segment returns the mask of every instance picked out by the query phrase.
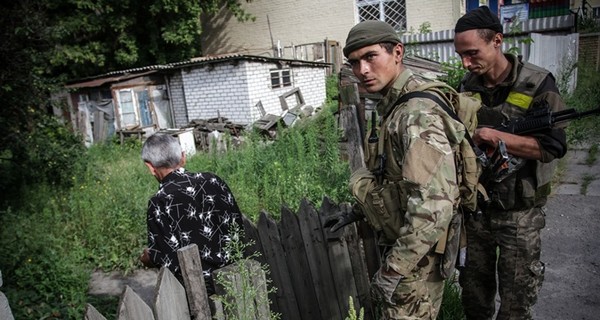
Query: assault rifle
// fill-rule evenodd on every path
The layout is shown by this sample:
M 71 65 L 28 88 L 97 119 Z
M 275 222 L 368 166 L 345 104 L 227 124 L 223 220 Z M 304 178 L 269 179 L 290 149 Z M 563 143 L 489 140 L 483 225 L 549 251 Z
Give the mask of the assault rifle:
M 595 114 L 600 114 L 600 106 L 591 110 L 579 112 L 572 108 L 563 110 L 558 112 L 553 112 L 547 107 L 534 111 L 523 118 L 507 121 L 500 126 L 493 129 L 519 135 L 524 135 L 538 132 L 555 127 L 557 125 L 574 119 L 578 119 Z M 511 156 L 507 153 L 504 141 L 500 141 L 493 154 L 488 158 L 487 165 L 484 165 L 483 181 L 492 179 L 496 182 L 499 182 L 521 168 L 525 162 L 521 159 Z

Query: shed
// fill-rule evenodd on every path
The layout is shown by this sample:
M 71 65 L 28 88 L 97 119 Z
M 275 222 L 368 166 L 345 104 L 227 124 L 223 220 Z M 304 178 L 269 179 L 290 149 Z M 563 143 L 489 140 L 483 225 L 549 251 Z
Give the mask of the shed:
M 62 96 L 69 108 L 74 127 L 86 136 L 88 144 L 111 137 L 114 133 L 143 136 L 160 130 L 183 128 L 196 119 L 223 118 L 242 125 L 250 125 L 266 114 L 280 115 L 288 109 L 300 104 L 320 107 L 326 99 L 326 74 L 331 65 L 327 63 L 246 55 L 233 54 L 195 58 L 185 61 L 163 65 L 157 65 L 112 72 L 71 82 L 65 87 L 70 93 Z

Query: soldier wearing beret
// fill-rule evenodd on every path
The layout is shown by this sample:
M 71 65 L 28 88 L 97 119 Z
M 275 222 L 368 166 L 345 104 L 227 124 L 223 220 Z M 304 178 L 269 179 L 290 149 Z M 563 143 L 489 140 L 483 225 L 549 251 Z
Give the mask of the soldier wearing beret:
M 466 221 L 467 247 L 466 266 L 460 271 L 460 283 L 462 287 L 462 301 L 467 319 L 492 319 L 495 312 L 497 287 L 500 301 L 497 319 L 532 319 L 531 308 L 535 303 L 544 277 L 545 264 L 540 260 L 541 247 L 540 232 L 545 227 L 545 214 L 543 209 L 549 192 L 556 162 L 567 152 L 566 136 L 563 128 L 550 129 L 534 134 L 522 136 L 494 130 L 508 120 L 513 121 L 543 108 L 558 111 L 565 107 L 552 74 L 544 69 L 521 60 L 519 56 L 502 53 L 503 28 L 497 16 L 490 11 L 488 7 L 483 6 L 469 12 L 456 22 L 454 42 L 455 48 L 468 72 L 462 81 L 459 91 L 468 92 L 482 101 L 483 105 L 478 114 L 479 127 L 472 138 L 480 146 L 496 148 L 501 140 L 505 145 L 508 153 L 518 158 L 505 176 L 490 179 L 485 175 L 487 181 L 482 181 L 490 198 L 489 204 L 483 208 L 483 214 L 479 219 L 471 218 Z
M 384 153 L 365 155 L 366 167 L 370 169 L 371 163 L 377 163 L 380 167 L 376 191 L 368 196 L 366 207 L 376 205 L 370 196 L 381 198 L 379 209 L 386 211 L 378 217 L 368 210 L 353 210 L 352 215 L 366 215 L 366 219 L 377 232 L 382 256 L 381 266 L 372 279 L 371 287 L 373 298 L 377 301 L 381 311 L 380 319 L 436 319 L 441 304 L 444 282 L 440 269 L 441 256 L 435 249 L 438 242 L 446 233 L 455 210 L 456 200 L 459 194 L 452 144 L 464 138 L 464 128 L 461 123 L 454 120 L 432 99 L 414 97 L 404 102 L 397 103 L 400 97 L 426 82 L 403 65 L 404 47 L 396 31 L 387 23 L 380 21 L 363 21 L 350 30 L 343 51 L 354 73 L 369 93 L 380 93 L 383 97 L 376 107 L 380 119 L 378 134 L 382 142 Z M 339 217 L 332 231 L 356 219 L 347 217 Z M 361 184 L 353 184 L 358 172 L 366 172 L 360 169 L 351 176 L 351 188 L 360 193 Z

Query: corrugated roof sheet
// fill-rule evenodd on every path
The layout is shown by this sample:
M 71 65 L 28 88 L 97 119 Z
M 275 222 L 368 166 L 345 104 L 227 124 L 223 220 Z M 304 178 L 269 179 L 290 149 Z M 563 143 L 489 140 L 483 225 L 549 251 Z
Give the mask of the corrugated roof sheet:
M 77 80 L 68 85 L 67 88 L 85 87 L 96 86 L 109 82 L 119 81 L 153 72 L 171 70 L 186 67 L 230 61 L 242 60 L 249 61 L 272 62 L 277 62 L 292 65 L 304 65 L 320 67 L 331 67 L 330 63 L 278 58 L 237 54 L 224 54 L 224 55 L 200 57 L 193 58 L 189 60 L 161 65 L 153 65 L 114 71 L 99 75 Z

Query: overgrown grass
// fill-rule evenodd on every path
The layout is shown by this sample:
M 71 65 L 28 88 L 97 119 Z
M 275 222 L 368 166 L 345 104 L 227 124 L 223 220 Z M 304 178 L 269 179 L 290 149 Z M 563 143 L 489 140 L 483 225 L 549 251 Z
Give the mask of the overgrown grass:
M 0 213 L 0 268 L 3 273 L 4 285 L 3 290 L 7 295 L 17 319 L 81 319 L 85 303 L 89 299 L 86 294 L 90 274 L 93 269 L 130 271 L 139 267 L 137 257 L 146 243 L 146 208 L 148 199 L 157 189 L 157 182 L 147 171 L 140 158 L 141 143 L 131 140 L 124 146 L 112 143 L 95 145 L 87 151 L 87 166 L 81 174 L 69 176 L 70 189 L 56 188 L 47 184 L 30 185 L 21 195 L 21 205 L 17 208 L 8 208 Z M 303 197 L 318 205 L 326 194 L 335 201 L 349 201 L 347 183 L 349 176 L 349 166 L 339 159 L 339 133 L 330 108 L 290 129 L 279 130 L 276 140 L 268 143 L 257 135 L 250 135 L 247 147 L 225 153 L 199 154 L 189 159 L 187 169 L 194 171 L 209 171 L 217 173 L 229 183 L 244 214 L 254 220 L 262 209 L 278 218 L 282 202 L 295 211 Z M 111 314 L 117 309 L 114 305 Z

